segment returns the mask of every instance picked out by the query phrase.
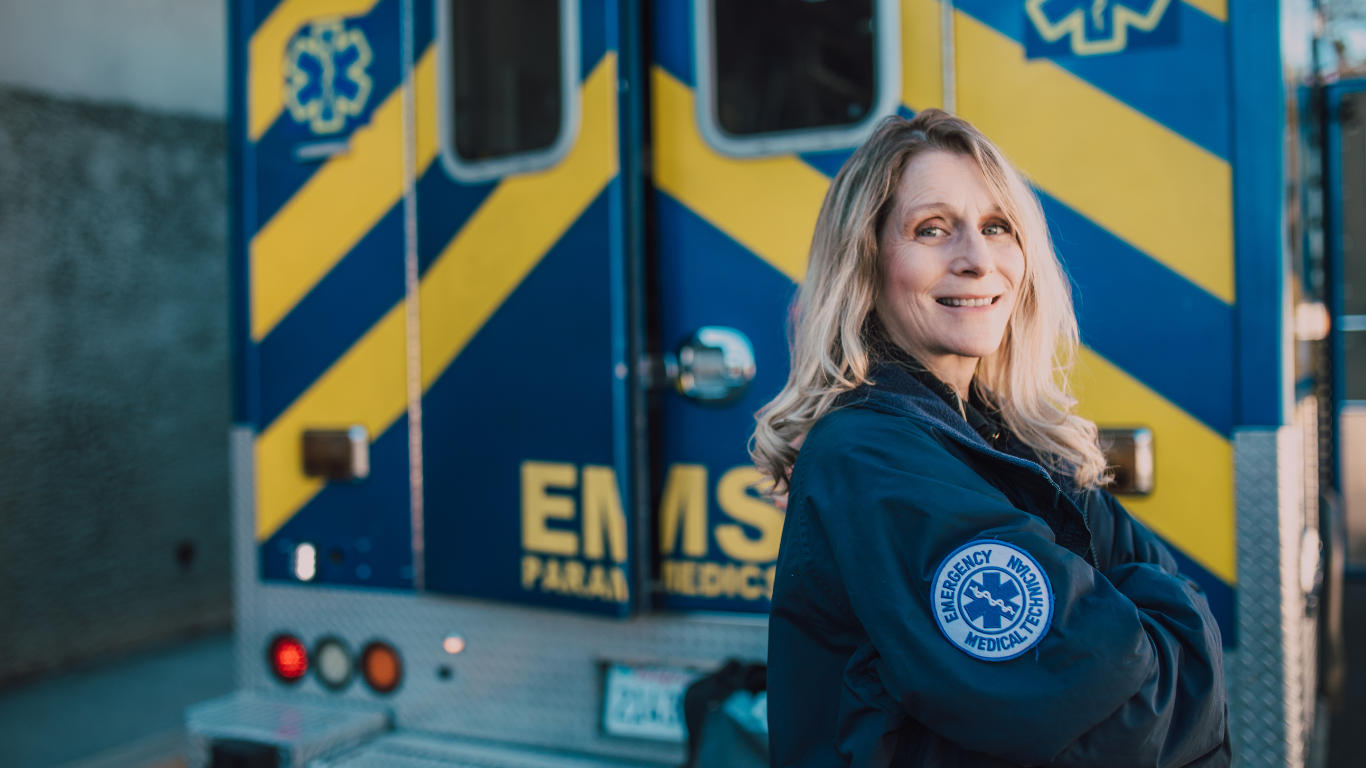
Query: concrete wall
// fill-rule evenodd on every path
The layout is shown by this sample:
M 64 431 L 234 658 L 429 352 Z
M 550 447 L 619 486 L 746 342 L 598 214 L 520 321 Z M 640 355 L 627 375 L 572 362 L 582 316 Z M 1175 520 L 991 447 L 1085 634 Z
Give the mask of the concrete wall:
M 131 105 L 157 112 L 183 113 L 222 118 L 225 113 L 226 71 L 226 10 L 224 0 L 3 0 L 0 4 L 0 82 L 65 97 Z
M 225 136 L 222 121 L 81 101 L 8 87 L 0 89 L 0 687 L 91 660 L 227 627 L 230 622 L 226 435 L 230 418 L 226 225 L 227 220 Z M 0 30 L 13 37 L 4 18 L 15 5 L 0 3 Z

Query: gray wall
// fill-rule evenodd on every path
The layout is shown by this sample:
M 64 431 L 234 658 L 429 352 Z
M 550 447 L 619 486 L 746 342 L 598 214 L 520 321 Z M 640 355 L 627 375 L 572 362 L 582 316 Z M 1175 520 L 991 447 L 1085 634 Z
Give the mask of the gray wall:
M 226 8 L 223 0 L 0 0 L 0 83 L 27 88 L 66 97 L 132 105 L 158 112 L 183 113 L 222 118 L 225 112 L 226 72 Z
M 230 422 L 224 126 L 219 120 L 154 114 L 131 107 L 96 105 L 8 87 L 0 89 L 0 687 L 90 660 L 227 627 L 230 622 L 226 433 Z

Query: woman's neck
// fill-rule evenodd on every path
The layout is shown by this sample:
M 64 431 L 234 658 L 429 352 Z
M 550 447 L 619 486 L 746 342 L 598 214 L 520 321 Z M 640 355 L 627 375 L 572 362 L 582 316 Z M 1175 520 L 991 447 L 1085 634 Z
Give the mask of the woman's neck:
M 937 378 L 952 388 L 961 400 L 967 401 L 973 376 L 979 359 L 952 355 L 931 356 L 925 355 L 916 355 L 917 360 Z
M 886 344 L 896 348 L 903 354 L 908 355 L 937 378 L 949 386 L 961 400 L 968 401 L 971 384 L 980 358 L 970 357 L 949 353 L 936 354 L 920 348 L 913 340 L 901 337 L 883 324 L 875 314 L 872 319 L 872 337 L 876 340 L 874 346 Z

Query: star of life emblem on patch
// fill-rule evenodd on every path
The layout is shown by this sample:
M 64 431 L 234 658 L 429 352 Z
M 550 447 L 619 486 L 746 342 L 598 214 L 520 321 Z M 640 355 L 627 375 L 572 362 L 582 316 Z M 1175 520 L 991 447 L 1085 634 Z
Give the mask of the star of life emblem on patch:
M 937 570 L 931 596 L 938 626 L 949 641 L 969 655 L 986 661 L 1001 661 L 1016 658 L 1035 646 L 1047 632 L 1052 620 L 1054 597 L 1046 573 L 1033 557 L 1019 547 L 997 540 L 978 540 L 965 545 L 946 557 Z

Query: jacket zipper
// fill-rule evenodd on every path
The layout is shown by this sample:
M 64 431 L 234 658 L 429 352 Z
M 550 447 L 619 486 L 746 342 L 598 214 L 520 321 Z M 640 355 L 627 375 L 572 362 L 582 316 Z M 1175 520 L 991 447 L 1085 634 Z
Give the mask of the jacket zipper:
M 1094 568 L 1099 569 L 1099 562 L 1094 543 L 1094 532 L 1090 528 L 1088 510 L 1091 491 L 1083 491 L 1083 502 L 1081 506 L 1083 521 L 1090 535 L 1088 539 L 1088 545 L 1092 559 L 1092 564 Z

